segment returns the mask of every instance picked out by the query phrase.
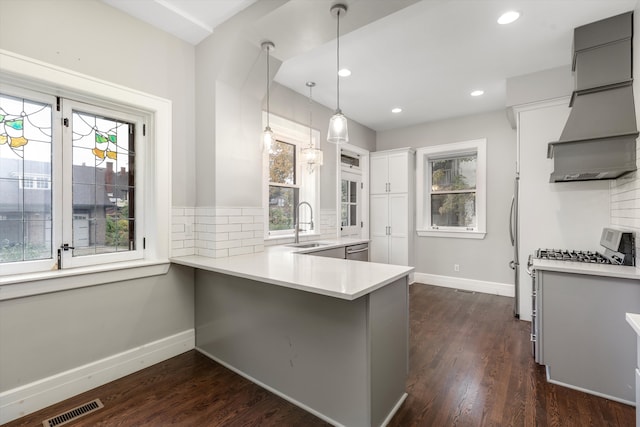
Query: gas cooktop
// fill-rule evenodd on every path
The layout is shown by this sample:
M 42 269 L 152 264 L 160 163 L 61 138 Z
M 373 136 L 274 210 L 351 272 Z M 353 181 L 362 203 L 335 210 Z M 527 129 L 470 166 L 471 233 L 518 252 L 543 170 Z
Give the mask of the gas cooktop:
M 571 250 L 549 249 L 538 249 L 536 252 L 536 258 L 546 260 L 555 260 L 564 261 L 581 262 L 590 263 L 609 264 L 613 263 L 610 260 L 598 252 L 590 251 Z

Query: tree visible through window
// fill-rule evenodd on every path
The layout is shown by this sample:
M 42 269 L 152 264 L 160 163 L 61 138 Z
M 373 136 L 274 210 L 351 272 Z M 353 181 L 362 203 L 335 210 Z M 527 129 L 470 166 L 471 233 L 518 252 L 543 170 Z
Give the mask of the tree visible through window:
M 269 155 L 269 231 L 293 230 L 295 221 L 295 206 L 297 205 L 298 191 L 296 168 L 296 149 L 295 145 L 280 141 L 276 141 L 272 146 Z
M 72 115 L 73 153 L 73 170 L 72 174 L 73 192 L 73 236 L 74 256 L 135 250 L 135 179 L 133 166 L 135 162 L 134 125 L 129 123 L 84 112 L 74 111 Z
M 460 227 L 476 227 L 476 166 L 477 154 L 461 156 L 434 160 L 430 160 L 431 180 L 431 222 L 433 226 Z
M 50 262 L 60 260 L 58 264 L 61 268 L 141 258 L 142 254 L 138 247 L 140 218 L 136 218 L 136 152 L 135 148 L 136 124 L 142 125 L 142 118 L 126 112 L 110 109 L 13 87 L 11 94 L 0 93 L 0 263 L 6 271 L 22 271 L 19 263 L 30 262 L 24 269 L 52 268 Z M 57 250 L 65 245 L 65 249 L 58 258 Z
M 486 234 L 486 138 L 467 141 L 422 147 L 417 150 L 416 176 L 416 231 L 419 236 L 424 236 L 482 239 Z

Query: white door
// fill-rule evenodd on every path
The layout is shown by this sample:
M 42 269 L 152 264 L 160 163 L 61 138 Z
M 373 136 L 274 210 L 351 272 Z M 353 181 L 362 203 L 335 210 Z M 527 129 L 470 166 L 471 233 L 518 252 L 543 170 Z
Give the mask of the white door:
M 409 215 L 408 210 L 408 193 L 401 194 L 389 194 L 389 230 L 390 234 L 389 243 L 389 264 L 408 265 L 408 232 L 408 219 Z
M 387 156 L 371 156 L 370 161 L 370 179 L 371 185 L 370 194 L 382 194 L 387 192 L 387 187 L 389 171 L 388 160 Z
M 346 237 L 361 237 L 362 188 L 362 178 L 361 174 L 349 171 L 341 170 L 341 216 L 340 220 L 341 236 Z
M 387 263 L 389 259 L 388 254 L 389 253 L 388 244 L 389 237 L 388 234 L 389 216 L 388 201 L 389 197 L 385 194 L 370 195 L 370 259 L 372 262 Z
M 408 174 L 407 170 L 408 166 L 408 152 L 389 154 L 388 159 L 388 179 L 389 185 L 387 190 L 391 193 L 404 193 L 408 192 Z

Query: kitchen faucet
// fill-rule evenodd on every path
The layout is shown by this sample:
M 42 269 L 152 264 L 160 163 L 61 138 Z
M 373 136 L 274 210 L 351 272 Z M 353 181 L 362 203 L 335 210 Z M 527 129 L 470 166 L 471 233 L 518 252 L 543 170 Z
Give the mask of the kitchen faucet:
M 295 244 L 299 243 L 300 219 L 299 210 L 302 205 L 306 205 L 309 207 L 310 211 L 310 222 L 304 224 L 309 224 L 311 229 L 312 227 L 313 229 L 313 208 L 308 202 L 304 201 L 297 204 L 296 209 L 296 213 L 295 236 Z

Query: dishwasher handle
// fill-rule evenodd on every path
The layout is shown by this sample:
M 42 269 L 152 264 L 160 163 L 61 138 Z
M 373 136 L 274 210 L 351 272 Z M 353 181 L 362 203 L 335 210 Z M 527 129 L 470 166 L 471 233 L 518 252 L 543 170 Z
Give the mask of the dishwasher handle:
M 347 248 L 347 254 L 353 254 L 368 251 L 369 249 L 370 248 L 366 247 L 362 249 L 353 249 Z

